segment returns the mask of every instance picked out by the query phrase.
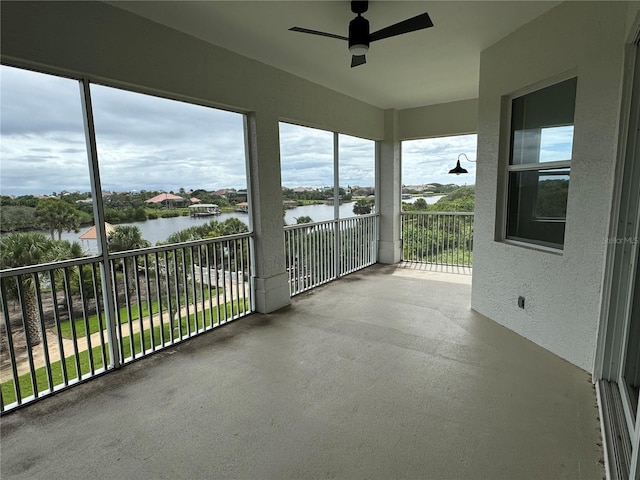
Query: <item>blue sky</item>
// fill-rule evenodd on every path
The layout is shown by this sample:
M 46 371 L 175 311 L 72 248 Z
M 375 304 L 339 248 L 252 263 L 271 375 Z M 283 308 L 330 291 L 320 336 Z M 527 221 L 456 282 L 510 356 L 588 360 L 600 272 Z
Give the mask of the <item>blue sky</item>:
M 102 188 L 114 191 L 199 189 L 246 188 L 243 116 L 236 113 L 149 96 L 93 84 L 91 88 Z M 46 194 L 63 191 L 89 191 L 89 175 L 78 81 L 2 66 L 0 72 L 0 193 L 7 195 Z M 333 136 L 331 132 L 281 123 L 282 185 L 288 187 L 323 187 L 333 184 Z M 475 164 L 465 164 L 470 171 L 468 178 L 447 176 L 448 170 L 454 166 L 459 153 L 466 153 L 475 160 L 475 135 L 403 142 L 403 184 L 444 183 L 474 184 Z M 344 135 L 339 135 L 340 185 L 374 186 L 374 142 Z

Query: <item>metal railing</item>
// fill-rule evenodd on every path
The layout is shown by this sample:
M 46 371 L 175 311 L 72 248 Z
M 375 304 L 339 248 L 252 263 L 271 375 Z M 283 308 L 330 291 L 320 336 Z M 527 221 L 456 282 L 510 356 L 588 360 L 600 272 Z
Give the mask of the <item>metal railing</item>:
M 466 212 L 402 212 L 402 260 L 406 262 L 429 263 L 452 266 L 472 267 L 473 256 L 474 214 Z
M 5 412 L 72 385 L 246 315 L 254 310 L 251 281 L 253 276 L 251 234 L 236 235 L 109 254 L 109 269 L 104 268 L 101 257 L 91 257 L 0 271 L 1 329 L 0 338 L 0 411 Z M 101 277 L 108 271 L 110 283 Z
M 285 227 L 285 251 L 291 296 L 295 295 L 376 263 L 377 259 L 378 233 L 379 217 L 376 213 L 349 218 L 322 222 L 309 223 Z

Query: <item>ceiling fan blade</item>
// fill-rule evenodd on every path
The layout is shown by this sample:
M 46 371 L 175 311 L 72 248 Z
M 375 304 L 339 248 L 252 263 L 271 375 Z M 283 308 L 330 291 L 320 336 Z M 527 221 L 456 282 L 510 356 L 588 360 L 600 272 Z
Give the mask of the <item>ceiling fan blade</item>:
M 364 55 L 352 55 L 351 68 L 362 65 L 366 63 L 366 56 Z
M 318 31 L 308 29 L 299 27 L 293 27 L 289 29 L 291 31 L 310 34 L 328 37 L 348 41 L 348 37 L 346 37 L 329 33 Z
M 406 20 L 405 20 L 377 31 L 370 34 L 370 41 L 375 41 L 411 32 L 431 27 L 433 27 L 433 23 L 429 17 L 428 12 Z

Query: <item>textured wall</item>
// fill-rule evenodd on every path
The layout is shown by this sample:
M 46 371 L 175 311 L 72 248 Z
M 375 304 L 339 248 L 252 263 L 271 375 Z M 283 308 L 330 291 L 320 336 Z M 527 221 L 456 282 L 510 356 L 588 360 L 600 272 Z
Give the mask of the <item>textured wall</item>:
M 621 2 L 565 2 L 484 51 L 481 57 L 475 238 L 472 307 L 482 313 L 586 370 L 592 370 L 599 318 L 606 243 L 613 190 L 613 173 L 616 160 L 624 43 L 626 38 L 628 4 Z M 500 241 L 500 227 L 496 233 L 497 210 L 503 198 L 498 192 L 507 157 L 501 144 L 501 107 L 504 96 L 568 72 L 578 76 L 575 118 L 574 145 L 569 192 L 564 252 L 554 253 L 506 244 Z M 526 296 L 526 309 L 517 308 L 518 295 Z
M 470 99 L 459 101 L 400 110 L 398 117 L 398 138 L 404 140 L 474 133 L 477 131 L 478 99 Z

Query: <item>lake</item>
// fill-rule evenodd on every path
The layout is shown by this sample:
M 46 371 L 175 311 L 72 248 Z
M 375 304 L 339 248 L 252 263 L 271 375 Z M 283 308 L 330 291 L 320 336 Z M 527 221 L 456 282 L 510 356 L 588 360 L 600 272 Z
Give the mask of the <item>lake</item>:
M 194 226 L 205 224 L 212 220 L 222 222 L 230 218 L 237 218 L 248 225 L 249 219 L 247 214 L 234 212 L 208 217 L 196 217 L 184 216 L 168 218 L 161 218 L 139 222 L 117 224 L 122 225 L 137 226 L 141 231 L 143 237 L 154 245 L 158 242 L 165 241 L 168 236 L 175 232 Z M 287 225 L 296 224 L 298 217 L 309 216 L 315 222 L 330 220 L 334 219 L 334 205 L 322 205 L 299 206 L 293 209 L 286 210 L 285 218 Z M 69 232 L 63 232 L 62 239 L 80 242 L 85 251 L 93 253 L 97 252 L 97 242 L 93 240 L 79 240 L 79 236 L 90 227 L 82 227 L 79 233 Z M 353 203 L 345 203 L 339 206 L 340 218 L 353 217 Z
M 153 245 L 166 240 L 168 236 L 175 232 L 194 226 L 201 225 L 214 219 L 220 222 L 230 218 L 237 218 L 248 225 L 249 218 L 247 214 L 233 212 L 210 217 L 196 217 L 184 216 L 168 218 L 161 218 L 139 222 L 117 224 L 124 225 L 137 226 L 141 231 L 143 237 Z M 315 205 L 299 206 L 293 209 L 286 210 L 285 219 L 288 225 L 297 224 L 297 217 L 308 216 L 315 222 L 325 221 L 334 219 L 334 205 Z M 91 253 L 97 252 L 97 242 L 93 240 L 79 240 L 79 236 L 86 231 L 88 227 L 83 227 L 79 233 L 69 232 L 63 232 L 62 239 L 80 242 L 84 250 Z M 340 219 L 354 216 L 353 211 L 354 202 L 341 204 L 339 208 Z M 413 197 L 403 202 L 412 203 L 419 198 L 424 198 L 429 205 L 435 203 L 442 195 L 422 197 Z
M 436 203 L 439 199 L 446 196 L 447 195 L 432 195 L 428 196 L 424 196 L 412 197 L 408 199 L 402 199 L 402 202 L 409 203 L 413 203 L 417 200 L 419 199 L 423 199 L 425 200 L 427 204 L 432 204 Z

